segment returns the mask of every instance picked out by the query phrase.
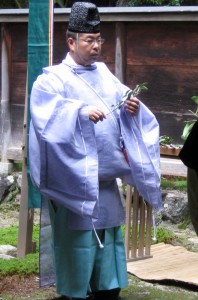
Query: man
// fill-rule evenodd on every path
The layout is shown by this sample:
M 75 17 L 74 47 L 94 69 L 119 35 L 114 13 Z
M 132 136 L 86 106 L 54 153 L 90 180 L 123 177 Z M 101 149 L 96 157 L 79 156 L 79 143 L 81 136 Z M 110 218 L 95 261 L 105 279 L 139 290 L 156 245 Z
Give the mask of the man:
M 101 45 L 105 42 L 100 33 L 100 19 L 97 7 L 93 3 L 83 2 L 76 2 L 72 7 L 68 26 L 67 37 L 69 52 L 61 64 L 46 68 L 33 85 L 31 98 L 30 157 L 30 169 L 33 182 L 48 203 L 52 230 L 53 259 L 57 292 L 69 299 L 86 299 L 86 297 L 104 300 L 119 299 L 120 289 L 127 286 L 127 275 L 125 254 L 122 236 L 120 227 L 125 221 L 124 211 L 116 181 L 118 177 L 125 178 L 127 183 L 135 183 L 146 197 L 154 202 L 155 207 L 160 208 L 159 176 L 158 124 L 152 113 L 136 98 L 132 97 L 124 102 L 120 110 L 116 108 L 128 90 L 107 68 L 104 63 L 96 63 L 101 53 Z M 128 162 L 124 155 L 122 150 L 127 150 Z M 145 124 L 141 120 L 145 112 L 146 117 Z

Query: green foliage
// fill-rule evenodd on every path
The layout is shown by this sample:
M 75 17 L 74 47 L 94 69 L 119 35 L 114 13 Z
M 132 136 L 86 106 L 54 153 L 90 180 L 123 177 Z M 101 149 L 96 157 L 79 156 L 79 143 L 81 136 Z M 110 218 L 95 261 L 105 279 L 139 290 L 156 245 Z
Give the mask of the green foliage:
M 31 254 L 25 255 L 27 256 L 23 259 L 19 259 L 19 258 L 9 260 L 1 259 L 0 260 L 0 276 L 10 275 L 19 274 L 23 275 L 34 274 L 32 273 L 38 274 L 39 270 L 38 257 L 39 256 L 38 251 L 37 253 Z
M 147 82 L 143 82 L 145 83 L 142 83 L 138 85 L 136 85 L 134 89 L 131 89 L 127 90 L 125 94 L 119 103 L 115 105 L 112 105 L 112 109 L 110 113 L 107 114 L 107 115 L 111 113 L 117 109 L 120 109 L 124 103 L 132 97 L 137 97 L 140 93 L 142 91 L 146 91 L 148 89 L 147 86 Z
M 176 6 L 185 5 L 189 6 L 198 4 L 198 0 L 127 0 L 108 0 L 92 0 L 92 2 L 99 6 L 109 7 L 110 6 Z M 3 8 L 28 8 L 29 4 L 29 0 L 1 0 L 0 5 L 0 9 Z M 54 7 L 64 8 L 67 7 L 71 7 L 74 1 L 72 0 L 54 0 Z
M 73 1 L 65 0 L 54 0 L 54 6 L 57 7 L 55 6 L 62 8 L 67 7 L 69 7 L 73 4 L 71 2 Z
M 2 245 L 9 244 L 16 247 L 17 246 L 18 236 L 18 226 L 10 226 L 12 227 L 8 227 L 0 228 L 0 237 L 1 235 L 0 244 Z M 33 230 L 33 239 L 38 245 L 39 239 L 39 225 L 34 225 Z
M 156 240 L 153 240 L 152 243 L 153 244 L 165 242 L 164 243 L 172 244 L 173 241 L 178 239 L 171 231 L 159 226 L 156 231 Z M 122 234 L 124 238 L 125 232 L 125 225 L 122 225 Z M 151 236 L 154 237 L 154 228 L 152 228 L 151 232 Z M 130 240 L 132 237 L 132 227 L 131 225 L 130 232 Z M 139 230 L 138 228 L 137 241 L 139 240 Z M 146 231 L 145 233 L 145 240 L 146 238 Z M 146 244 L 146 239 L 145 242 Z M 137 246 L 138 248 L 138 245 Z
M 5 203 L 1 203 L 0 208 L 0 212 L 3 212 L 5 214 L 9 214 L 11 212 L 15 211 L 19 212 L 20 208 L 20 204 L 17 202 L 10 201 L 10 202 Z
M 39 269 L 39 255 L 38 251 L 39 237 L 39 225 L 35 225 L 33 229 L 33 239 L 36 243 L 37 246 L 36 253 L 25 255 L 27 256 L 23 259 L 19 259 L 19 258 L 8 260 L 0 259 L 0 276 L 10 275 L 17 274 L 24 274 L 26 275 L 34 273 L 38 273 Z M 0 228 L 0 234 L 1 238 L 0 243 L 2 245 L 8 244 L 16 247 L 17 246 L 18 234 L 18 227 L 16 226 L 12 226 L 10 227 Z
M 15 2 L 18 8 L 28 8 L 29 2 L 29 0 L 15 0 Z
M 178 228 L 182 230 L 185 230 L 191 222 L 191 219 L 189 214 L 187 215 L 186 215 L 182 224 L 178 225 Z
M 166 5 L 173 6 L 180 6 L 182 4 L 183 0 L 129 0 L 129 6 L 168 6 Z
M 190 110 L 188 111 L 193 115 L 194 119 L 193 120 L 185 121 L 186 124 L 185 124 L 181 138 L 184 140 L 186 140 L 191 130 L 195 123 L 196 122 L 198 121 L 198 96 L 194 96 L 191 98 L 194 103 L 195 103 L 196 107 L 194 112 Z
M 174 140 L 170 137 L 165 135 L 161 136 L 160 135 L 159 141 L 160 145 L 170 145 L 173 141 Z
M 11 9 L 12 8 L 28 8 L 29 4 L 29 0 L 1 0 L 0 7 L 1 8 Z
M 18 228 L 16 226 L 12 226 L 10 227 L 0 228 L 0 234 L 1 238 L 0 243 L 2 245 L 9 244 L 16 247 L 17 245 L 17 232 Z
M 21 161 L 14 161 L 13 166 L 14 171 L 13 169 L 13 171 L 16 172 L 22 172 L 23 162 Z
M 157 243 L 161 243 L 163 242 L 168 244 L 172 244 L 173 240 L 176 240 L 177 238 L 172 232 L 164 228 L 159 226 L 158 228 L 157 226 L 156 235 L 156 241 L 153 241 L 153 245 L 155 242 L 155 244 Z M 153 234 L 153 228 L 152 230 L 152 236 Z
M 186 190 L 187 188 L 187 180 L 183 178 L 176 177 L 172 178 L 168 178 L 162 177 L 161 180 L 161 188 L 164 189 L 182 190 Z

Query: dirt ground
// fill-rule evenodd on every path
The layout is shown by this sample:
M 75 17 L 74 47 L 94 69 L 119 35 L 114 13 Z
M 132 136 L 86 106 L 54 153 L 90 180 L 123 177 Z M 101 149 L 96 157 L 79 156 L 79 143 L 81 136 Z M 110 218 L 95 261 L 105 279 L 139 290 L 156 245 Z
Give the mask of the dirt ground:
M 13 300 L 20 299 L 36 299 L 34 300 L 43 299 L 57 299 L 59 298 L 55 291 L 55 287 L 48 287 L 40 288 L 39 285 L 39 279 L 36 275 L 26 276 L 12 275 L 14 276 L 7 276 L 0 278 L 0 300 L 13 299 Z
M 167 284 L 151 283 L 145 282 L 132 275 L 129 275 L 129 288 L 125 289 L 122 293 L 122 300 L 137 300 L 141 299 L 148 300 L 165 300 L 169 299 L 176 300 L 194 300 L 198 299 L 198 288 L 194 287 L 190 287 Z M 56 294 L 55 287 L 49 287 L 39 288 L 39 281 L 38 277 L 34 275 L 28 276 L 22 276 L 14 275 L 0 278 L 0 300 L 18 300 L 23 299 L 40 300 L 44 300 L 61 299 L 61 296 Z

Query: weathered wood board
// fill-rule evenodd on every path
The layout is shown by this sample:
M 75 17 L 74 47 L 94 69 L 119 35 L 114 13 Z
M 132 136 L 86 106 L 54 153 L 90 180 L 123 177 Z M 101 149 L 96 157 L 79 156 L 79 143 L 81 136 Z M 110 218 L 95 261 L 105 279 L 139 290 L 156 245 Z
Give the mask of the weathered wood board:
M 168 280 L 180 282 L 183 282 L 187 284 L 198 286 L 198 253 L 188 251 L 184 248 L 180 246 L 173 246 L 169 244 L 160 243 L 155 245 L 151 246 L 151 250 L 152 258 L 149 259 L 130 262 L 127 263 L 127 268 L 128 272 L 144 280 L 154 280 L 159 281 L 164 280 Z

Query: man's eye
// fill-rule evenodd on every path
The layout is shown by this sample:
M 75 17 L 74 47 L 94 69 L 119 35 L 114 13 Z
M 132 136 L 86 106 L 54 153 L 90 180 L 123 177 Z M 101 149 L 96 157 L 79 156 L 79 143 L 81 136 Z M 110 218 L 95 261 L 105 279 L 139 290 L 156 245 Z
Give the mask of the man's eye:
M 85 40 L 86 42 L 91 44 L 95 41 L 92 39 L 89 39 Z

